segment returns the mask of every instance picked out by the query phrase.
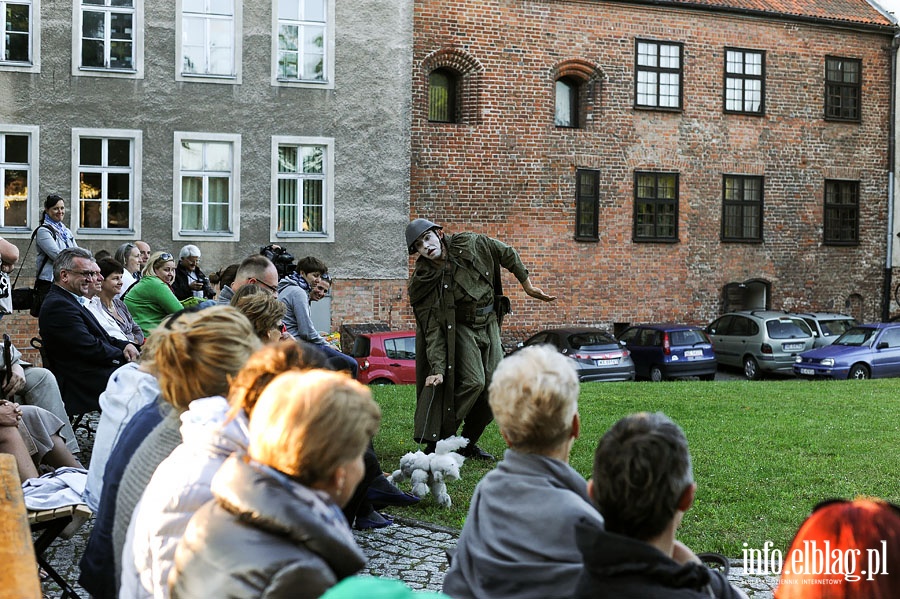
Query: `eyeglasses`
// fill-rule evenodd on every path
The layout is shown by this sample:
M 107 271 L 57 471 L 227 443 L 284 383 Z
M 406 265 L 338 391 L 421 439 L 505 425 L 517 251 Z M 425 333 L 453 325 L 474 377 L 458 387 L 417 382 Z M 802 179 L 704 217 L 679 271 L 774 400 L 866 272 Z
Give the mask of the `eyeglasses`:
M 277 287 L 271 285 L 261 280 L 257 279 L 249 279 L 248 281 L 258 284 L 263 286 L 269 290 L 273 293 L 277 293 Z
M 155 267 L 162 263 L 170 261 L 174 261 L 174 256 L 170 253 L 162 253 L 154 262 L 154 267 Z
M 80 275 L 86 278 L 100 277 L 102 273 L 91 271 L 84 271 L 68 270 L 67 272 Z

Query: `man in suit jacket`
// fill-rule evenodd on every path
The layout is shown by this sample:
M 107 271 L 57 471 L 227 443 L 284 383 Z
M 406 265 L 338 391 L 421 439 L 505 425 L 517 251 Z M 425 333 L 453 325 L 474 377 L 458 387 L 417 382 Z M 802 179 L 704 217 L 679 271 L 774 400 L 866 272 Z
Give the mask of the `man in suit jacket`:
M 111 338 L 84 305 L 91 282 L 101 274 L 89 250 L 75 247 L 62 250 L 53 265 L 53 284 L 41 308 L 39 319 L 39 329 L 49 363 L 49 368 L 56 376 L 67 411 L 72 415 L 99 409 L 99 395 L 105 388 L 111 373 L 124 363 L 136 360 L 139 355 L 137 348 L 126 341 Z

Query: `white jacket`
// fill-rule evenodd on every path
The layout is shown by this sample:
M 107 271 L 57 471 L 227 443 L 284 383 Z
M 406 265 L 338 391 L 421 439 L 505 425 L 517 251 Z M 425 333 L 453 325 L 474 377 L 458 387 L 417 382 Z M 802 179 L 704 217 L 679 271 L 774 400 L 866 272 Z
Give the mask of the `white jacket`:
M 184 441 L 157 468 L 134 511 L 123 548 L 120 598 L 169 598 L 168 577 L 173 564 L 175 551 L 191 518 L 198 509 L 213 498 L 210 488 L 211 480 L 227 457 L 237 450 L 245 450 L 248 442 L 248 420 L 242 412 L 231 421 L 225 422 L 229 406 L 225 397 L 215 396 L 192 401 L 182 416 L 181 434 Z
M 109 380 L 105 391 L 100 395 L 99 402 L 102 411 L 95 436 L 89 469 L 87 484 L 82 498 L 92 511 L 97 512 L 102 491 L 104 474 L 108 458 L 121 433 L 135 413 L 152 401 L 160 394 L 157 380 L 150 374 L 139 370 L 138 363 L 128 363 L 115 370 Z

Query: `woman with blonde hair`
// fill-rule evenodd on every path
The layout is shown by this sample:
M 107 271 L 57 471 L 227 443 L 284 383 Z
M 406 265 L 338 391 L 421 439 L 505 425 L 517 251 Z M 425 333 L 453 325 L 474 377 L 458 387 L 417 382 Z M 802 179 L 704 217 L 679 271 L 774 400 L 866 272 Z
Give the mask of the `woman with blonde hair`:
M 363 476 L 363 453 L 380 425 L 381 413 L 367 388 L 341 373 L 318 370 L 303 373 L 290 372 L 279 375 L 261 394 L 250 420 L 248 453 L 229 456 L 211 482 L 214 499 L 194 514 L 176 551 L 175 565 L 169 577 L 171 597 L 276 597 L 317 598 L 338 581 L 359 571 L 366 562 L 340 510 Z
M 163 321 L 147 342 L 153 358 L 146 368 L 159 382 L 160 396 L 135 414 L 119 438 L 107 463 L 97 519 L 80 564 L 81 568 L 80 584 L 95 597 L 116 597 L 125 536 L 134 508 L 156 468 L 181 441 L 179 417 L 193 400 L 214 395 L 227 395 L 231 378 L 241 369 L 248 358 L 260 345 L 248 320 L 236 310 L 226 305 L 198 310 L 185 310 Z
M 240 287 L 230 301 L 230 305 L 236 308 L 248 318 L 253 326 L 256 334 L 263 343 L 271 343 L 283 339 L 293 339 L 284 329 L 283 320 L 286 310 L 286 306 L 269 293 L 265 292 L 256 284 L 247 284 Z
M 139 597 L 169 597 L 167 582 L 174 557 L 175 549 L 192 515 L 205 503 L 213 498 L 210 488 L 211 479 L 227 457 L 236 451 L 246 451 L 248 440 L 248 422 L 262 390 L 279 374 L 291 370 L 301 371 L 324 366 L 325 357 L 309 345 L 288 340 L 266 345 L 253 354 L 231 383 L 228 398 L 215 396 L 194 400 L 181 418 L 181 433 L 184 440 L 157 468 L 134 512 L 125 541 L 119 599 L 129 599 Z
M 122 298 L 134 320 L 140 326 L 145 338 L 149 338 L 151 333 L 166 316 L 177 313 L 189 304 L 184 305 L 177 298 L 170 287 L 175 275 L 175 260 L 171 253 L 157 251 L 152 254 L 144 268 L 140 279 L 125 292 Z

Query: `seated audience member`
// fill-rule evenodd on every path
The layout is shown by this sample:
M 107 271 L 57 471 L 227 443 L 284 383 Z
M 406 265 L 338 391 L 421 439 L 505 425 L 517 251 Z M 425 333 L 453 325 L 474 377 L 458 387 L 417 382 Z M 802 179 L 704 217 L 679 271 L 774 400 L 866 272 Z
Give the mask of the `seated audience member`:
M 231 264 L 209 275 L 210 283 L 216 293 L 217 304 L 218 302 L 218 295 L 225 286 L 230 287 L 234 282 L 240 264 Z
M 181 416 L 181 435 L 184 440 L 157 468 L 133 514 L 123 550 L 122 578 L 119 599 L 139 597 L 168 597 L 168 578 L 177 545 L 192 515 L 205 503 L 213 498 L 210 488 L 211 479 L 227 457 L 236 451 L 246 451 L 248 422 L 259 396 L 268 383 L 279 374 L 291 370 L 299 371 L 324 366 L 324 358 L 308 345 L 287 340 L 265 346 L 253 354 L 231 383 L 228 398 L 216 396 L 194 400 Z
M 149 261 L 150 257 L 152 253 L 150 245 L 144 241 L 139 240 L 134 242 L 140 251 L 141 263 L 141 269 L 138 274 L 137 278 L 139 279 L 142 274 L 143 269 Z
M 76 247 L 62 250 L 53 265 L 54 281 L 42 305 L 39 320 L 39 329 L 51 371 L 55 375 L 68 414 L 78 414 L 99 409 L 98 399 L 113 371 L 123 364 L 139 357 L 138 349 L 130 342 L 110 337 L 84 305 L 96 268 L 90 251 Z
M 140 327 L 145 338 L 149 338 L 152 332 L 166 316 L 176 313 L 185 308 L 175 295 L 170 286 L 173 280 L 176 266 L 173 256 L 167 252 L 154 252 L 144 269 L 140 280 L 128 290 L 124 296 L 123 300 L 134 320 Z
M 179 251 L 179 261 L 176 267 L 172 290 L 180 302 L 194 296 L 200 300 L 213 299 L 215 295 L 208 278 L 202 271 L 199 266 L 201 255 L 199 248 L 195 245 L 186 245 Z
M 65 466 L 81 468 L 83 467 L 66 446 L 66 441 L 63 437 L 64 422 L 51 413 L 35 406 L 24 406 L 5 400 L 0 400 L 0 453 L 10 454 L 14 456 L 21 481 L 40 476 L 42 468 L 48 467 L 52 469 Z
M 278 299 L 288 306 L 283 320 L 287 331 L 295 338 L 314 344 L 325 354 L 335 369 L 348 370 L 355 379 L 358 371 L 358 365 L 355 359 L 330 346 L 313 325 L 310 313 L 310 291 L 319 284 L 323 275 L 327 274 L 327 266 L 317 258 L 308 256 L 299 260 L 294 272 L 281 279 L 278 285 Z M 333 280 L 329 278 L 329 283 Z
M 140 328 L 134 321 L 127 307 L 119 297 L 123 287 L 122 279 L 124 271 L 122 265 L 112 258 L 105 258 L 97 262 L 100 276 L 94 280 L 100 282 L 98 292 L 91 297 L 87 306 L 99 323 L 111 337 L 126 340 L 139 347 L 144 343 L 143 333 Z
M 359 571 L 366 561 L 339 509 L 346 502 L 363 476 L 363 453 L 379 426 L 381 415 L 367 388 L 344 374 L 320 370 L 303 373 L 288 372 L 277 376 L 261 394 L 250 420 L 248 454 L 234 454 L 226 460 L 212 480 L 213 498 L 193 516 L 177 549 L 169 581 L 172 598 L 243 597 L 272 597 L 317 598 L 340 580 Z
M 291 338 L 283 329 L 283 318 L 286 306 L 270 294 L 265 292 L 262 287 L 254 284 L 248 284 L 241 287 L 232 297 L 231 306 L 237 309 L 249 319 L 257 336 L 264 344 Z
M 801 526 L 784 557 L 780 583 L 774 594 L 775 599 L 895 599 L 900 597 L 900 507 L 880 499 L 860 498 L 852 501 L 834 500 L 819 504 Z M 830 573 L 824 573 L 824 564 L 815 564 L 814 548 L 823 551 L 827 546 L 831 552 L 838 551 L 843 558 L 837 566 L 829 566 Z M 800 572 L 793 571 L 795 555 L 797 560 Z M 833 558 L 820 553 L 832 565 Z
M 509 446 L 497 467 L 486 475 L 476 487 L 454 557 L 444 580 L 443 591 L 455 598 L 523 598 L 545 599 L 571 597 L 577 578 L 584 565 L 574 539 L 575 526 L 581 521 L 594 530 L 602 529 L 603 520 L 589 499 L 586 480 L 568 465 L 570 452 L 580 428 L 577 402 L 580 390 L 578 377 L 570 359 L 549 346 L 526 347 L 501 361 L 494 374 L 489 390 L 489 401 L 502 436 Z
M 166 319 L 147 341 L 153 360 L 146 367 L 159 381 L 160 397 L 137 412 L 122 432 L 107 461 L 99 505 L 91 535 L 80 563 L 80 583 L 93 597 L 116 597 L 121 564 L 121 551 L 134 508 L 157 466 L 181 441 L 179 416 L 194 399 L 227 393 L 230 380 L 243 366 L 250 354 L 260 346 L 247 319 L 231 307 L 214 307 L 201 310 L 187 310 Z
M 267 258 L 261 255 L 252 255 L 241 262 L 236 272 L 233 282 L 229 285 L 222 286 L 216 300 L 219 305 L 228 305 L 233 296 L 244 284 L 259 284 L 264 290 L 277 296 L 278 274 L 276 266 Z
M 593 527 L 578 527 L 575 538 L 584 556 L 584 567 L 574 597 L 584 598 L 626 597 L 667 598 L 746 598 L 743 592 L 731 586 L 724 575 L 703 565 L 692 551 L 674 538 L 684 514 L 692 505 L 696 491 L 687 441 L 681 428 L 662 413 L 639 413 L 621 419 L 602 437 L 596 450 L 592 479 L 589 483 L 589 492 L 604 518 L 606 530 L 598 531 Z
M 138 280 L 142 262 L 140 249 L 133 243 L 128 242 L 120 245 L 117 249 L 114 255 L 114 259 L 123 267 L 121 292 L 117 297 L 121 298 L 122 295 Z
M 132 362 L 124 365 L 114 372 L 99 400 L 101 413 L 94 440 L 83 499 L 93 512 L 98 512 L 107 461 L 120 435 L 132 418 L 139 410 L 155 401 L 160 392 L 157 380 L 147 369 L 152 361 L 152 344 L 144 347 L 139 362 Z

